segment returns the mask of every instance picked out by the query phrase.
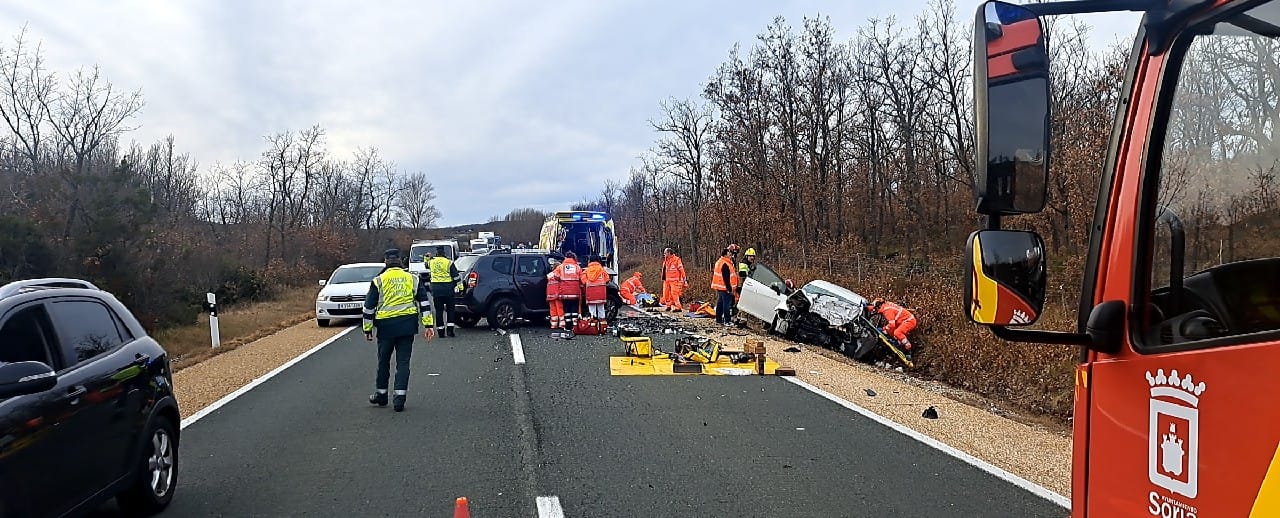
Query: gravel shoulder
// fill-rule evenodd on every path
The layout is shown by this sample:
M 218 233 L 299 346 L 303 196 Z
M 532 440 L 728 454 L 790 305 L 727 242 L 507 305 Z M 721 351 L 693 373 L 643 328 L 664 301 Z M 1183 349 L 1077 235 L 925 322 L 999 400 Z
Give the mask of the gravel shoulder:
M 350 328 L 318 328 L 312 318 L 308 320 L 186 367 L 174 373 L 174 388 L 183 416 L 189 416 L 328 339 Z
M 768 355 L 785 367 L 795 368 L 798 378 L 886 418 L 924 434 L 1069 498 L 1071 486 L 1071 438 L 1068 430 L 1012 419 L 996 408 L 974 406 L 969 402 L 982 402 L 983 398 L 936 382 L 924 381 L 883 368 L 856 362 L 830 351 L 740 329 L 726 331 L 715 326 L 713 320 L 677 317 L 679 325 L 734 347 L 748 337 L 765 340 Z M 931 405 L 938 411 L 938 419 L 925 419 L 921 414 Z M 799 347 L 801 352 L 784 352 L 785 347 Z M 868 395 L 867 388 L 874 392 L 875 396 Z

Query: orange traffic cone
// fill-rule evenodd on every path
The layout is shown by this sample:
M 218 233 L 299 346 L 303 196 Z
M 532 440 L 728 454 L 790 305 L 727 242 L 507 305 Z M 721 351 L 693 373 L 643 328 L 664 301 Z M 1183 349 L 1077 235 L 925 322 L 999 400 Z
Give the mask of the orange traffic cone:
M 468 505 L 468 501 L 466 497 L 458 497 L 455 503 L 454 518 L 470 518 Z

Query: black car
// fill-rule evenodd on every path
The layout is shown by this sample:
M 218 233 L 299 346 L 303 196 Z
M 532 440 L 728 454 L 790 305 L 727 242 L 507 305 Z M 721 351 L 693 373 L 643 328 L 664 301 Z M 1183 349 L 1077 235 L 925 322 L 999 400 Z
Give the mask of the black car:
M 149 515 L 164 509 L 173 498 L 177 477 L 180 412 L 172 390 L 172 379 L 167 352 L 149 336 L 128 309 L 113 296 L 87 282 L 73 279 L 40 279 L 9 283 L 0 289 L 0 517 L 77 515 L 87 513 L 113 497 L 128 515 Z
M 543 321 L 550 314 L 546 298 L 547 276 L 552 270 L 550 259 L 555 256 L 545 250 L 533 249 L 499 249 L 484 255 L 459 257 L 455 264 L 463 278 L 464 290 L 455 296 L 458 324 L 464 327 L 474 327 L 481 318 L 487 318 L 490 328 L 511 328 L 521 319 Z M 622 304 L 615 278 L 609 283 L 606 310 L 609 321 L 613 320 Z

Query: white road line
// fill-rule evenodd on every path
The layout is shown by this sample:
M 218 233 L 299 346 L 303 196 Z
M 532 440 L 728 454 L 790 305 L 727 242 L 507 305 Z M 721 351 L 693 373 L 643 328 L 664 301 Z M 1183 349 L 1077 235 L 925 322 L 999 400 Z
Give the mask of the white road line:
M 1027 480 L 930 437 L 882 416 L 792 376 L 782 376 L 785 380 L 802 387 L 890 428 L 980 469 L 1067 509 L 1071 508 L 1070 499 L 1049 489 Z
M 351 332 L 357 326 L 352 326 L 328 339 L 271 371 L 193 414 L 181 421 L 180 428 L 184 429 L 204 417 L 212 413 L 233 400 L 268 380 L 283 371 Z
M 557 496 L 541 496 L 536 498 L 539 518 L 564 518 L 563 510 Z
M 525 364 L 525 358 L 521 340 L 518 334 L 514 333 L 509 335 L 513 353 L 514 364 Z

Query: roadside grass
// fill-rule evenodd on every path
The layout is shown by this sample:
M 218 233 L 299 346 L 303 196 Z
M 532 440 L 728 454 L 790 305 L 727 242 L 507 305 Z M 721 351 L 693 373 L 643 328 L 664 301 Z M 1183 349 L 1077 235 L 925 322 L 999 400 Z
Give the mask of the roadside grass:
M 174 370 L 178 371 L 221 353 L 229 351 L 238 347 L 310 319 L 314 319 L 314 301 L 318 289 L 296 288 L 281 288 L 274 300 L 241 304 L 219 312 L 220 348 L 212 349 L 207 313 L 201 313 L 196 323 L 168 328 L 152 333 L 152 337 L 164 346 L 169 353 Z

